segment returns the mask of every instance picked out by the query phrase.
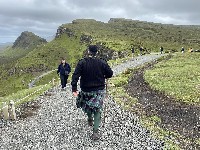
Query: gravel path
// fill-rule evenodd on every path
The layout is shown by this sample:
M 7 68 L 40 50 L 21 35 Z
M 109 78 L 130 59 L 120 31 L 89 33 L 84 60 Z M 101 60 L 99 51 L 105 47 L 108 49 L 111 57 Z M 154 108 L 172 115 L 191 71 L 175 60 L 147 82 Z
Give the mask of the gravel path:
M 36 99 L 40 99 L 41 107 L 35 115 L 24 120 L 19 120 L 13 123 L 8 123 L 5 127 L 0 120 L 0 150 L 11 150 L 15 149 L 26 150 L 30 149 L 37 150 L 61 150 L 59 149 L 68 150 L 76 149 L 79 150 L 113 149 L 156 150 L 162 150 L 162 142 L 153 138 L 149 132 L 139 124 L 137 117 L 133 113 L 123 110 L 110 96 L 105 100 L 106 108 L 106 121 L 104 125 L 100 127 L 100 132 L 102 135 L 100 140 L 94 142 L 89 138 L 92 133 L 92 128 L 87 125 L 87 119 L 85 114 L 81 110 L 76 108 L 75 99 L 71 93 L 71 86 L 67 85 L 66 91 L 61 91 L 59 87 L 56 87 L 50 90 L 54 93 L 52 96 L 41 96 Z M 115 76 L 127 68 L 134 67 L 153 60 L 161 56 L 159 55 L 146 55 L 126 62 L 113 68 Z

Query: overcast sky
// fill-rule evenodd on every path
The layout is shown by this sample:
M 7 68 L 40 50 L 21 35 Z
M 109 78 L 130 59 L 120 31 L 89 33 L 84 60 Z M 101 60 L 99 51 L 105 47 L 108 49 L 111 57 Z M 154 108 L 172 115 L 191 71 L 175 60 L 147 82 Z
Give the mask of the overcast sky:
M 0 43 L 7 42 L 14 42 L 17 37 L 24 31 L 30 31 L 42 37 L 46 38 L 55 34 L 57 27 L 61 25 L 61 24 L 70 23 L 72 20 L 86 18 L 91 18 L 100 21 L 107 22 L 111 18 L 122 18 L 133 19 L 145 21 L 174 24 L 181 24 L 200 25 L 200 0 L 0 0 Z

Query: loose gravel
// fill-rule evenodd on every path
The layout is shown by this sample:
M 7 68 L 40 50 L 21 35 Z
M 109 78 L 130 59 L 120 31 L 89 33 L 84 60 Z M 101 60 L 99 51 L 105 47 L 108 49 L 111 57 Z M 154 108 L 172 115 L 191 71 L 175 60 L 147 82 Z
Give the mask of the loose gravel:
M 105 101 L 105 111 L 106 116 L 105 123 L 102 121 L 100 129 L 101 137 L 99 141 L 93 141 L 89 138 L 92 133 L 92 127 L 88 126 L 86 115 L 81 110 L 76 108 L 75 99 L 72 95 L 71 90 L 71 86 L 67 84 L 66 91 L 61 91 L 60 87 L 55 87 L 51 89 L 52 95 L 50 96 L 41 96 L 36 99 L 40 102 L 41 106 L 38 110 L 35 115 L 22 120 L 18 120 L 14 122 L 8 121 L 6 122 L 2 120 L 0 122 L 0 150 L 52 150 L 99 150 L 125 149 L 142 150 L 159 150 L 163 149 L 163 142 L 152 137 L 150 132 L 140 125 L 138 118 L 136 115 L 128 111 L 123 110 L 110 96 Z M 160 57 L 160 55 L 146 55 L 135 58 L 113 68 L 115 76 L 128 68 L 132 68 L 142 64 L 156 59 Z M 101 117 L 104 117 L 103 113 Z

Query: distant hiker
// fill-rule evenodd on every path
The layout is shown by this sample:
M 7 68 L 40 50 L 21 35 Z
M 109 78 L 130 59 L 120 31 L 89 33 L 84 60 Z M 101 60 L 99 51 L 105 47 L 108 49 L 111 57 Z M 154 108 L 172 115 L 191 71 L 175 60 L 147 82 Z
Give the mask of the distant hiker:
M 161 45 L 160 50 L 160 54 L 162 54 L 164 49 L 163 48 Z
M 181 50 L 182 53 L 184 53 L 184 47 L 182 47 Z
M 88 54 L 89 56 L 79 61 L 76 67 L 72 77 L 72 83 L 71 81 L 73 95 L 78 97 L 77 98 L 77 107 L 80 108 L 87 114 L 88 118 L 88 125 L 93 126 L 93 133 L 91 137 L 94 140 L 98 140 L 100 137 L 98 130 L 100 124 L 101 118 L 102 109 L 103 101 L 105 98 L 106 93 L 105 88 L 105 79 L 110 78 L 112 77 L 113 73 L 113 72 L 107 62 L 102 59 L 97 58 L 96 56 L 97 50 L 97 46 L 95 45 L 90 45 L 89 47 Z M 79 79 L 80 76 L 80 86 L 81 90 L 78 94 L 77 87 L 77 83 Z M 94 125 L 93 122 L 93 117 L 94 119 Z
M 58 67 L 57 74 L 60 75 L 62 89 L 63 91 L 66 87 L 67 81 L 70 71 L 71 73 L 71 68 L 69 64 L 67 63 L 66 62 L 64 58 L 62 58 L 61 61 L 60 65 Z
M 140 47 L 139 50 L 140 50 L 140 54 L 142 57 L 143 48 L 144 47 Z
M 134 53 L 135 51 L 133 46 L 131 50 L 132 54 L 132 59 L 134 57 Z
M 193 52 L 193 48 L 190 48 L 189 52 Z

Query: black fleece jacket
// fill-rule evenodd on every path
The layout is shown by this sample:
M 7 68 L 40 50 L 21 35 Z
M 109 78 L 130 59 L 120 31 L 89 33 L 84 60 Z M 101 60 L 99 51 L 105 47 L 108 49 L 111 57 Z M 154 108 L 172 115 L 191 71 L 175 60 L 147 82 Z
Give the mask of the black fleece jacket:
M 60 73 L 60 75 L 65 75 L 65 71 L 68 71 L 69 74 L 71 72 L 71 68 L 69 64 L 67 63 L 66 62 L 63 66 L 62 62 L 58 67 L 57 74 Z
M 102 59 L 100 59 L 92 57 L 87 57 L 89 58 L 85 58 L 79 61 L 72 76 L 72 81 L 71 83 L 73 92 L 77 91 L 77 83 L 79 79 L 79 77 L 81 77 L 80 82 L 80 86 L 82 91 L 87 92 L 93 91 L 102 90 L 105 88 L 105 79 L 107 78 L 111 78 L 113 74 L 113 72 L 107 62 Z

